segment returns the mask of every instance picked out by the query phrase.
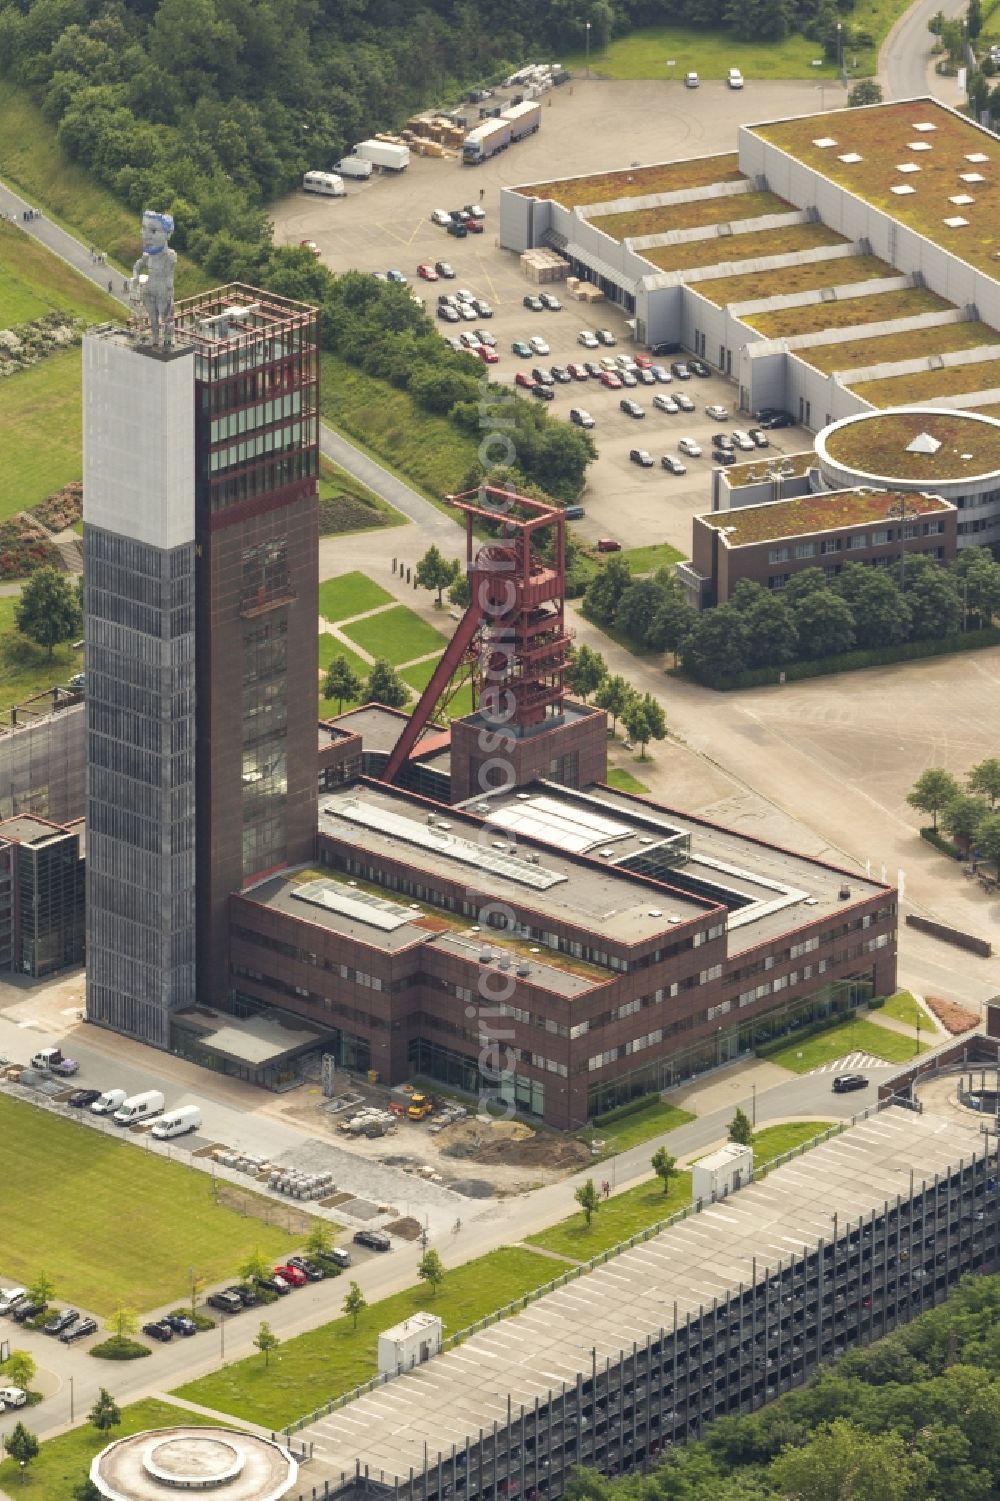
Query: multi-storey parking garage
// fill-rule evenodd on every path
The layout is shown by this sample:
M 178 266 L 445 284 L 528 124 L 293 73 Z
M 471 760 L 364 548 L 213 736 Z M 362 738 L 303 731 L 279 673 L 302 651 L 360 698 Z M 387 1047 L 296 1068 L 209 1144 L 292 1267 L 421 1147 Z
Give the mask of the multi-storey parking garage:
M 942 1300 L 963 1274 L 996 1270 L 1000 1221 L 996 1139 L 960 1122 L 890 1106 L 843 1134 L 598 1266 L 569 1274 L 564 1285 L 425 1364 L 351 1402 L 339 1402 L 301 1426 L 317 1460 L 340 1478 L 330 1490 L 341 1496 L 375 1494 L 413 1501 L 533 1501 L 561 1496 L 573 1466 L 584 1464 L 612 1475 L 643 1467 L 663 1449 L 699 1436 L 714 1417 L 748 1412 L 801 1382 L 819 1362 L 880 1337 Z

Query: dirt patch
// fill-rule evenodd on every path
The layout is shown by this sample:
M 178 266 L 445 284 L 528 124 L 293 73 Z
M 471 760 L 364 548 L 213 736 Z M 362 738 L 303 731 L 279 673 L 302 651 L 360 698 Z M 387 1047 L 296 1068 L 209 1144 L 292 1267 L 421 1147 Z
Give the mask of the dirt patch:
M 253 1217 L 265 1223 L 285 1229 L 292 1233 L 308 1234 L 314 1223 L 313 1218 L 291 1204 L 278 1203 L 254 1194 L 227 1182 L 216 1180 L 216 1201 L 236 1210 L 245 1216 Z
M 386 1231 L 405 1240 L 412 1241 L 419 1239 L 422 1231 L 422 1227 L 419 1221 L 412 1217 L 403 1217 L 384 1226 Z
M 537 1131 L 518 1121 L 485 1123 L 478 1119 L 460 1121 L 444 1130 L 437 1139 L 442 1157 L 474 1162 L 486 1166 L 545 1168 L 556 1173 L 568 1171 L 591 1160 L 589 1149 L 582 1143 L 570 1138 L 562 1138 Z

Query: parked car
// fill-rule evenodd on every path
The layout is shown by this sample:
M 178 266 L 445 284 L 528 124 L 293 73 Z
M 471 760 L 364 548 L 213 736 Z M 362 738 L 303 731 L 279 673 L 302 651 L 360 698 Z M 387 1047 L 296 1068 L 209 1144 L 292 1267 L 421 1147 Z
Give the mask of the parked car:
M 434 268 L 441 279 L 454 279 L 456 274 L 453 268 L 447 261 L 439 260 L 434 263 Z
M 296 1266 L 286 1263 L 275 1267 L 273 1275 L 288 1282 L 291 1287 L 296 1288 L 307 1285 L 310 1280 L 302 1270 Z
M 319 258 L 321 253 L 315 241 L 311 239 L 304 239 L 299 242 L 300 248 L 304 248 L 310 251 L 314 257 Z
M 558 383 L 562 384 L 569 383 L 573 380 L 569 370 L 564 366 L 555 365 L 551 367 L 552 378 Z
M 255 1289 L 249 1281 L 243 1283 L 235 1284 L 224 1290 L 236 1296 L 243 1307 L 255 1307 L 258 1301 Z
M 545 309 L 553 311 L 561 310 L 561 304 L 558 298 L 554 294 L 546 292 L 539 293 L 539 298 Z
M 835 1076 L 832 1082 L 832 1088 L 835 1093 L 851 1092 L 866 1088 L 869 1082 L 865 1075 L 855 1073 Z
M 596 337 L 601 344 L 610 347 L 615 346 L 617 342 L 616 338 L 612 331 L 604 328 L 596 330 Z
M 81 1089 L 74 1092 L 70 1097 L 67 1103 L 73 1108 L 87 1108 L 100 1098 L 101 1091 L 92 1089 Z
M 384 1232 L 372 1229 L 363 1228 L 354 1233 L 353 1243 L 381 1252 L 388 1252 L 391 1248 L 391 1241 L 389 1236 Z
M 600 372 L 599 377 L 601 384 L 612 389 L 621 389 L 622 385 L 621 375 L 617 372 L 604 370 Z
M 700 81 L 698 73 L 692 70 L 686 73 L 684 80 L 685 88 L 694 89 L 699 87 Z
M 635 400 L 624 398 L 619 402 L 619 407 L 622 412 L 634 419 L 642 419 L 645 415 L 645 411 Z
M 440 303 L 437 309 L 437 316 L 441 321 L 456 322 L 460 322 L 460 315 L 458 309 L 450 303 Z
M 792 415 L 782 409 L 772 408 L 763 408 L 755 414 L 758 423 L 761 428 L 768 431 L 778 428 L 784 428 L 794 425 Z
M 728 72 L 727 79 L 727 84 L 730 89 L 737 90 L 741 90 L 744 85 L 744 79 L 741 70 L 735 67 L 731 67 Z
M 68 1345 L 81 1338 L 97 1332 L 99 1326 L 96 1320 L 91 1317 L 86 1317 L 80 1319 L 68 1327 L 58 1336 L 61 1342 Z
M 420 263 L 417 267 L 417 274 L 422 279 L 431 282 L 439 280 L 438 274 L 431 263 Z
M 471 233 L 480 234 L 484 233 L 484 226 L 481 220 L 473 216 L 463 219 L 462 222 L 467 231 Z
M 553 400 L 555 395 L 553 387 L 535 383 L 531 389 L 531 394 L 540 399 L 547 401 Z
M 721 432 L 711 434 L 710 439 L 713 446 L 717 448 L 731 450 L 734 448 L 734 441 L 727 433 Z
M 344 1247 L 334 1247 L 323 1253 L 322 1259 L 324 1263 L 329 1263 L 341 1270 L 349 1269 L 352 1264 L 351 1252 Z
M 702 450 L 700 445 L 694 440 L 685 436 L 678 441 L 678 451 L 690 457 L 696 458 L 702 456 Z
M 309 1281 L 316 1281 L 323 1280 L 325 1273 L 321 1265 L 315 1260 L 301 1256 L 290 1256 L 287 1261 L 288 1265 L 301 1271 Z
M 27 1401 L 27 1392 L 17 1386 L 2 1386 L 0 1390 L 0 1410 L 11 1408 L 18 1408 L 25 1405 Z
M 684 361 L 676 361 L 671 363 L 670 370 L 674 377 L 679 380 L 686 381 L 692 378 L 689 366 Z
M 666 384 L 670 384 L 673 378 L 668 369 L 663 364 L 654 364 L 651 368 L 654 376 L 659 383 Z
M 197 1326 L 192 1318 L 179 1314 L 170 1314 L 162 1321 L 168 1325 L 172 1331 L 185 1337 L 193 1337 L 197 1332 Z
M 584 409 L 576 408 L 572 408 L 569 413 L 570 421 L 576 425 L 587 429 L 595 427 L 595 421 L 591 414 Z
M 734 447 L 743 452 L 754 452 L 756 445 L 753 439 L 747 431 L 737 429 L 732 431 L 732 439 Z
M 651 353 L 654 357 L 667 356 L 673 354 L 681 353 L 681 345 L 675 341 L 663 341 L 651 347 Z
M 540 312 L 544 310 L 544 305 L 536 294 L 526 294 L 522 300 L 522 306 L 533 312 Z
M 765 449 L 769 447 L 770 443 L 766 433 L 759 427 L 751 427 L 749 430 L 749 435 L 758 449 Z
M 465 205 L 464 210 L 465 217 L 481 220 L 486 219 L 486 211 L 482 204 Z M 490 97 L 489 92 L 485 97 Z
M 572 520 L 581 519 L 586 515 L 585 508 L 580 505 L 571 505 L 564 508 L 564 515 L 566 520 Z
M 291 1284 L 279 1275 L 273 1275 L 269 1277 L 257 1279 L 257 1285 L 265 1290 L 273 1292 L 283 1297 L 291 1292 Z
M 639 368 L 636 363 L 635 359 L 628 353 L 623 353 L 614 357 L 614 362 L 616 367 L 621 370 L 628 370 L 634 372 Z
M 629 388 L 636 388 L 638 384 L 636 374 L 627 369 L 620 369 L 619 374 L 622 386 Z
M 408 280 L 402 272 L 395 268 L 391 268 L 386 273 L 387 280 L 392 283 L 400 285 L 408 285 Z
M 634 448 L 630 450 L 629 457 L 631 462 L 641 467 L 654 467 L 654 462 L 653 457 L 646 449 Z
M 607 553 L 616 552 L 621 550 L 621 543 L 614 539 L 606 537 L 598 538 L 596 550 L 600 553 Z
M 577 341 L 581 346 L 591 349 L 599 348 L 600 342 L 594 333 L 584 330 L 579 333 L 577 337 Z
M 464 348 L 459 338 L 454 335 L 442 335 L 444 342 L 456 352 L 462 352 Z
M 78 1320 L 80 1316 L 77 1310 L 67 1309 L 56 1314 L 46 1322 L 42 1329 L 44 1333 L 55 1336 L 60 1334 Z
M 465 331 L 459 336 L 462 347 L 469 350 L 474 350 L 479 347 L 480 341 L 475 333 L 469 331 Z
M 458 311 L 462 319 L 468 321 L 475 321 L 480 315 L 479 311 L 471 302 L 463 301 L 459 301 L 458 306 Z
M 490 303 L 485 299 L 478 297 L 469 298 L 469 304 L 476 309 L 480 317 L 487 319 L 494 317 L 494 311 Z
M 659 393 L 653 398 L 653 407 L 668 414 L 677 414 L 679 410 L 676 400 L 670 395 Z
M 533 352 L 530 346 L 525 342 L 521 340 L 514 340 L 511 345 L 511 352 L 517 356 L 523 358 L 530 358 Z
M 142 1326 L 142 1333 L 159 1342 L 168 1342 L 172 1339 L 173 1331 L 166 1320 L 148 1322 Z
M 655 386 L 657 383 L 656 378 L 650 369 L 640 368 L 633 372 L 639 383 L 648 386 Z
M 550 354 L 550 348 L 547 342 L 539 336 L 533 336 L 528 342 L 532 351 L 536 354 L 542 356 L 546 356 Z
M 484 363 L 491 364 L 499 362 L 499 357 L 494 347 L 483 345 L 478 345 L 474 351 L 482 360 Z
M 700 378 L 708 378 L 711 374 L 710 368 L 706 362 L 698 358 L 690 358 L 687 363 L 694 375 Z
M 687 472 L 686 466 L 679 460 L 673 456 L 668 454 L 661 458 L 661 467 L 674 475 L 679 476 L 686 474 Z
M 11 1315 L 15 1322 L 22 1324 L 44 1313 L 48 1305 L 43 1302 L 39 1302 L 27 1297 L 17 1303 L 14 1307 Z
M 468 232 L 465 224 L 452 220 L 448 223 L 447 230 L 448 234 L 457 238 L 463 238 L 467 236 Z
M 735 464 L 737 456 L 732 448 L 712 448 L 712 461 L 718 465 L 723 466 Z
M 584 364 L 578 363 L 571 363 L 567 367 L 572 379 L 579 381 L 585 381 L 589 378 L 589 374 Z
M 442 209 L 434 209 L 430 217 L 433 224 L 443 227 L 448 227 L 452 221 L 450 213 Z
M 239 1295 L 231 1290 L 213 1293 L 206 1299 L 207 1305 L 220 1311 L 232 1314 L 241 1312 L 244 1305 Z
M 495 349 L 498 342 L 496 337 L 488 330 L 478 328 L 473 331 L 475 337 L 481 345 Z
M 587 371 L 588 375 L 596 378 L 600 376 L 602 372 L 602 366 L 595 361 L 583 361 L 583 368 Z
M 634 365 L 640 369 L 651 369 L 654 361 L 648 356 L 643 354 L 639 354 L 634 357 Z
M 713 404 L 705 406 L 705 413 L 714 421 L 728 421 L 728 411 L 726 407 L 720 404 Z
M 526 371 L 518 371 L 515 376 L 514 381 L 515 386 L 530 389 L 534 387 L 535 383 L 531 375 Z
M 531 373 L 536 383 L 550 386 L 554 384 L 554 380 L 553 376 L 548 370 L 543 367 L 533 367 Z
M 695 410 L 695 405 L 692 399 L 686 393 L 678 392 L 674 397 L 679 409 L 687 413 L 693 413 Z

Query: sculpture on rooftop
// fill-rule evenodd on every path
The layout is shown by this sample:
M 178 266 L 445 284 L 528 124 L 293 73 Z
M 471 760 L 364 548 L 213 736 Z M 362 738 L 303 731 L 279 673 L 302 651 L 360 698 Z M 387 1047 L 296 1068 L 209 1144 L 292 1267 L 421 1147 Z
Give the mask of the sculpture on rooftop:
M 142 253 L 134 264 L 129 291 L 133 302 L 140 301 L 149 319 L 151 343 L 170 349 L 173 341 L 174 309 L 174 276 L 177 254 L 167 243 L 175 227 L 171 214 L 146 209 L 142 219 Z

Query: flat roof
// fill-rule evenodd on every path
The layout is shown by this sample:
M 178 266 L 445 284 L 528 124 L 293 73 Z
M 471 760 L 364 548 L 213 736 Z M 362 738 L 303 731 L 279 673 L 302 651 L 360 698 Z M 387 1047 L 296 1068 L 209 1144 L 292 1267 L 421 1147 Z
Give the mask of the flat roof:
M 924 287 L 904 287 L 892 290 L 832 300 L 821 300 L 818 296 L 814 302 L 766 311 L 744 313 L 741 320 L 769 339 L 842 328 L 847 329 L 930 313 L 954 310 L 955 305 Z
M 833 256 L 786 266 L 779 269 L 766 268 L 734 274 L 724 277 L 688 278 L 689 285 L 717 306 L 779 298 L 789 294 L 832 287 L 851 286 L 867 281 L 893 277 L 899 274 L 891 265 L 875 256 L 858 254 L 847 256 Z
M 68 831 L 65 827 L 29 814 L 23 814 L 14 816 L 0 822 L 0 839 L 27 845 L 36 846 L 44 844 L 54 839 L 64 837 Z
M 243 1018 L 200 1005 L 196 1005 L 174 1013 L 174 1018 L 198 1033 L 201 1044 L 210 1049 L 258 1066 L 279 1059 L 289 1053 L 320 1042 L 328 1033 L 303 1020 L 298 1022 L 290 1013 L 277 1014 L 273 1011 Z
M 920 328 L 901 328 L 897 331 L 870 335 L 841 336 L 838 340 L 810 345 L 797 345 L 791 353 L 825 374 L 858 370 L 940 354 L 1000 345 L 1000 332 L 981 321 L 967 319 Z M 857 383 L 852 381 L 852 389 L 858 389 Z
M 672 838 L 684 858 L 658 878 L 664 888 L 663 895 L 650 904 L 672 912 L 691 887 L 728 907 L 728 956 L 777 938 L 804 925 L 846 910 L 861 900 L 883 893 L 887 888 L 880 883 L 656 803 L 601 785 L 580 791 L 541 781 L 529 792 L 503 793 L 488 799 L 495 809 L 525 805 L 522 799 L 542 795 L 548 801 L 615 819 L 630 829 L 627 835 L 608 844 L 612 869 L 626 861 L 642 860 Z
M 409 715 L 380 704 L 367 704 L 345 712 L 327 722 L 331 728 L 362 736 L 364 752 L 391 752 L 409 721 Z M 440 732 L 434 725 L 426 725 L 417 743 Z
M 515 1415 L 591 1374 L 595 1358 L 598 1366 L 672 1327 L 675 1305 L 681 1322 L 757 1279 L 831 1238 L 835 1213 L 841 1230 L 909 1192 L 911 1172 L 917 1185 L 985 1151 L 978 1125 L 890 1107 L 746 1187 L 528 1305 L 524 1311 L 475 1334 L 458 1346 L 342 1407 L 304 1431 L 332 1470 L 354 1473 L 356 1459 L 400 1482 L 430 1461 L 507 1423 L 508 1401 Z
M 746 192 L 706 198 L 700 197 L 653 206 L 587 215 L 590 224 L 616 240 L 712 226 L 722 223 L 734 223 L 767 215 L 797 212 L 797 206 L 767 190 L 751 190 Z
M 847 526 L 868 525 L 889 519 L 889 509 L 904 500 L 908 509 L 924 514 L 955 510 L 954 505 L 937 497 L 912 492 L 844 490 L 827 493 L 820 493 L 748 506 L 737 506 L 725 511 L 701 514 L 697 519 L 720 532 L 723 544 L 730 549 L 769 541 L 840 529 Z
M 930 484 L 936 481 L 956 482 L 1000 473 L 1000 422 L 978 413 L 931 407 L 903 408 L 881 412 L 859 413 L 832 424 L 816 437 L 816 453 L 863 476 L 885 481 L 906 480 Z M 917 443 L 926 434 L 939 446 Z
M 623 198 L 649 196 L 726 182 L 745 181 L 745 175 L 739 169 L 737 152 L 639 167 L 634 167 L 519 186 L 511 190 L 523 196 L 553 200 L 568 208 L 615 202 Z
M 850 108 L 743 127 L 753 134 L 774 145 L 995 279 L 1000 273 L 1000 146 L 996 136 L 931 97 L 859 108 Z M 892 192 L 900 186 L 913 190 L 902 194 Z

